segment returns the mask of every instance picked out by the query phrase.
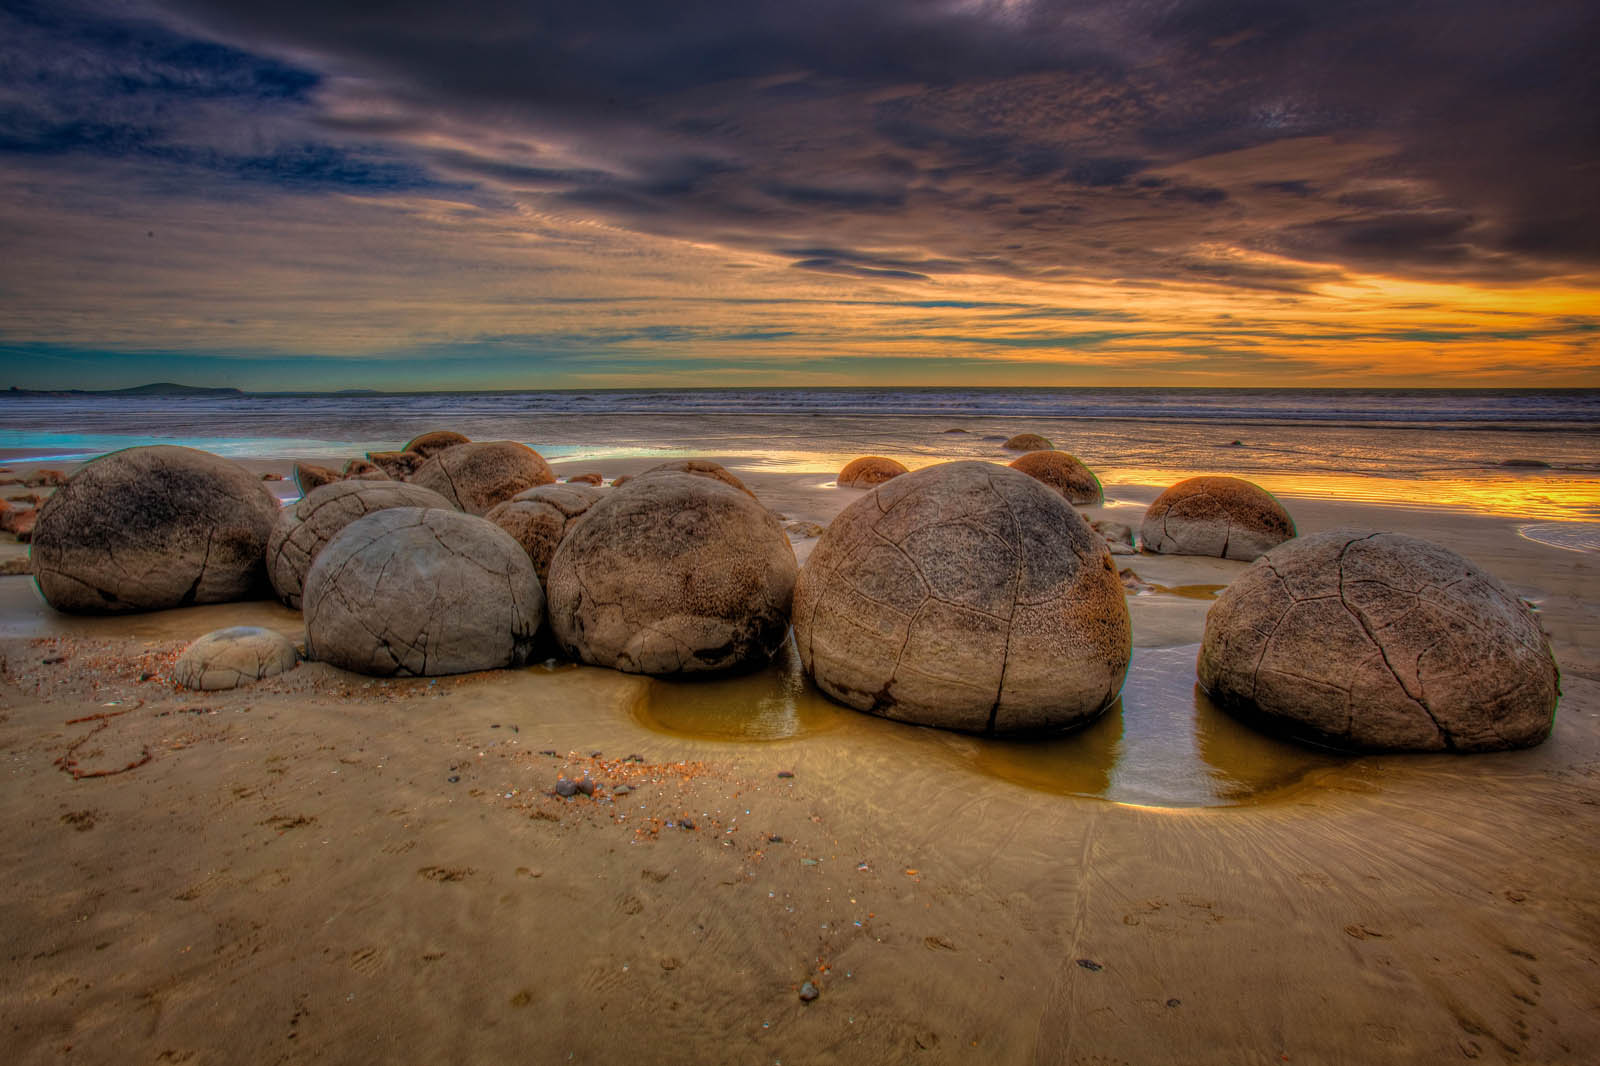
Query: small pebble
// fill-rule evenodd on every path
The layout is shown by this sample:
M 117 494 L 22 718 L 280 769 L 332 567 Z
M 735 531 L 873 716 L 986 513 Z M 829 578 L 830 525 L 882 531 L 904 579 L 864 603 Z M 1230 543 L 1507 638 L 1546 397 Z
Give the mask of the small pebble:
M 1181 1000 L 1177 998 L 1169 998 L 1166 1002 L 1166 1006 L 1170 1008 L 1175 1008 L 1181 1006 Z
M 681 828 L 688 829 L 696 829 L 696 823 L 690 818 L 686 817 L 679 820 L 679 824 Z
M 456 775 L 452 775 L 447 778 L 448 783 L 457 783 L 460 781 L 460 777 Z
M 780 835 L 774 834 L 769 834 L 766 839 L 770 843 L 780 843 L 784 842 L 784 838 Z
M 590 757 L 595 758 L 600 758 L 603 754 L 600 750 L 595 750 L 590 752 Z
M 497 729 L 501 728 L 500 724 L 496 723 L 491 725 L 491 729 Z
M 626 757 L 625 761 L 630 762 L 643 763 L 645 760 L 643 756 L 638 754 L 631 754 Z
M 557 751 L 550 749 L 546 749 L 539 751 L 541 755 L 554 757 L 557 756 Z
M 41 660 L 42 664 L 49 665 L 64 663 L 67 659 L 61 655 L 57 657 L 52 657 Z
M 786 771 L 779 771 L 776 776 L 781 779 L 787 779 L 794 778 L 795 774 L 791 771 L 784 770 Z
M 799 991 L 799 997 L 802 1002 L 808 1003 L 816 1000 L 821 993 L 811 981 L 806 981 L 802 985 Z
M 632 786 L 625 784 L 619 784 L 611 788 L 612 795 L 624 795 L 633 791 Z
M 1092 972 L 1097 972 L 1102 970 L 1103 966 L 1097 962 L 1085 958 L 1081 958 L 1076 960 L 1077 965 Z
M 579 788 L 578 783 L 570 779 L 563 777 L 558 777 L 554 790 L 557 795 L 563 797 L 570 797 L 576 794 Z
M 593 780 L 586 777 L 578 779 L 574 782 L 577 790 L 587 796 L 593 796 L 595 789 L 595 784 Z

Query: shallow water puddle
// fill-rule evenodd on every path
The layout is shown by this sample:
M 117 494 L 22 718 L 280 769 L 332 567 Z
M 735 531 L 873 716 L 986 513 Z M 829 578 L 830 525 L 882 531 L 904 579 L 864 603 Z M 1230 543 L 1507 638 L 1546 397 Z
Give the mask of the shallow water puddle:
M 722 741 L 772 741 L 820 733 L 836 729 L 858 713 L 831 701 L 805 678 L 791 636 L 772 665 L 752 673 L 711 680 L 680 681 L 652 679 L 646 695 L 634 706 L 634 718 L 649 729 L 674 735 Z

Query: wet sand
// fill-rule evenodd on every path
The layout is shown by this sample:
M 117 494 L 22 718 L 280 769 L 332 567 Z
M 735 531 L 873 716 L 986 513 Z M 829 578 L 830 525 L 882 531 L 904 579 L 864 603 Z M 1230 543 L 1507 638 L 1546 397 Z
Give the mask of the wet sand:
M 180 692 L 161 677 L 184 642 L 219 626 L 253 620 L 298 636 L 299 616 L 271 603 L 222 605 L 119 619 L 68 619 L 41 605 L 25 577 L 0 577 L 0 750 L 3 754 L 0 1012 L 12 1061 L 275 1061 L 1285 1063 L 1583 1062 L 1600 1038 L 1600 761 L 1600 584 L 1592 555 L 1525 540 L 1515 519 L 1419 508 L 1293 500 L 1302 533 L 1348 524 L 1425 535 L 1465 554 L 1537 604 L 1564 673 L 1555 736 L 1532 751 L 1483 756 L 1342 757 L 1265 738 L 1206 706 L 1189 673 L 1212 586 L 1227 584 L 1244 563 L 1138 555 L 1115 560 L 1169 591 L 1130 596 L 1138 657 L 1122 706 L 1085 731 L 1032 746 L 992 742 L 871 719 L 830 705 L 784 667 L 708 685 L 661 682 L 563 665 L 431 680 L 373 681 L 317 664 L 233 693 Z M 858 493 L 728 460 L 767 504 L 794 520 L 825 523 Z M 1133 524 L 1159 487 L 1116 484 L 1094 514 Z M 596 798 L 547 795 L 557 776 L 590 773 Z M 822 993 L 807 1005 L 796 992 L 809 979 Z

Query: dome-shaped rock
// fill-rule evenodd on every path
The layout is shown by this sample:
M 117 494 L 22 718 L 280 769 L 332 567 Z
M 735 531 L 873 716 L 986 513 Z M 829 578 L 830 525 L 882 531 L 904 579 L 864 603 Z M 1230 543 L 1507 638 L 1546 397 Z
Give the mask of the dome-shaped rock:
M 404 445 L 403 452 L 415 452 L 425 459 L 454 446 L 471 442 L 469 438 L 457 432 L 445 430 L 426 432 Z
M 484 517 L 513 536 L 528 554 L 542 583 L 547 581 L 550 562 L 565 533 L 595 503 L 604 497 L 604 490 L 586 484 L 570 483 L 543 485 L 525 491 L 490 510 Z
M 1168 488 L 1149 506 L 1139 530 L 1143 550 L 1164 554 L 1207 556 L 1252 561 L 1269 549 L 1295 536 L 1295 524 L 1280 503 L 1262 488 L 1242 479 L 1218 476 L 1204 476 L 1187 479 Z
M 1209 609 L 1197 670 L 1201 684 L 1218 703 L 1313 739 L 1356 750 L 1479 751 L 1524 747 L 1541 742 L 1550 731 L 1559 694 L 1559 674 L 1546 639 L 1528 607 L 1492 577 L 1438 544 L 1400 534 L 1337 530 L 1304 537 L 1274 548 L 1233 581 Z
M 1022 433 L 1014 436 L 1004 441 L 1002 447 L 1007 450 L 1028 452 L 1040 450 L 1050 450 L 1055 447 L 1050 440 L 1039 435 L 1030 433 Z
M 893 459 L 879 456 L 865 456 L 853 460 L 844 467 L 838 475 L 836 481 L 839 486 L 855 488 L 870 488 L 883 483 L 892 478 L 908 472 L 904 465 Z
M 689 458 L 669 461 L 650 468 L 633 477 L 642 478 L 664 474 L 687 474 L 715 480 L 735 488 L 753 497 L 755 496 L 742 481 L 721 465 L 713 461 L 702 459 Z M 632 478 L 625 477 L 613 482 L 614 487 Z
M 171 677 L 178 684 L 189 689 L 210 691 L 230 689 L 291 670 L 299 660 L 296 646 L 280 633 L 263 627 L 237 626 L 211 632 L 199 638 L 188 646 L 175 662 Z
M 431 490 L 399 482 L 375 482 L 356 479 L 321 486 L 279 512 L 268 541 L 266 554 L 268 575 L 280 600 L 290 607 L 300 609 L 305 579 L 318 554 L 345 526 L 368 513 L 392 507 L 452 508 L 450 502 Z
M 380 466 L 368 460 L 359 458 L 351 458 L 344 466 L 341 473 L 341 479 L 352 480 L 385 481 L 392 480 L 387 471 Z
M 32 539 L 32 561 L 40 591 L 51 605 L 66 611 L 113 613 L 238 600 L 265 588 L 264 549 L 280 505 L 270 490 L 253 473 L 226 459 L 193 449 L 166 445 L 132 448 L 106 455 L 84 465 L 40 509 Z
M 1078 505 L 1097 505 L 1104 502 L 1102 485 L 1097 476 L 1073 454 L 1055 450 L 1031 451 L 1013 461 L 1010 466 L 1036 479 L 1058 492 L 1070 503 Z
M 568 653 L 586 662 L 638 673 L 671 674 L 724 670 L 769 658 L 785 638 L 796 568 L 794 551 L 774 517 L 750 496 L 707 476 L 663 472 L 631 480 L 625 489 L 614 489 L 571 528 L 557 549 L 549 570 L 549 611 L 554 635 Z
M 554 482 L 555 476 L 539 452 L 511 440 L 459 444 L 439 452 L 429 459 L 411 477 L 411 482 L 439 493 L 460 509 L 474 515 L 480 515 L 528 488 Z
M 308 463 L 295 463 L 293 471 L 294 479 L 298 488 L 303 496 L 316 488 L 342 480 L 342 475 L 333 469 Z
M 430 676 L 522 665 L 529 659 L 542 618 L 545 599 L 529 558 L 508 534 L 484 519 L 450 510 L 398 507 L 375 511 L 348 524 L 319 554 L 306 579 L 304 599 L 308 658 L 376 676 Z
M 796 640 L 804 666 L 824 692 L 857 709 L 896 719 L 978 733 L 1008 733 L 1066 727 L 1087 721 L 1106 709 L 1120 690 L 1131 657 L 1131 627 L 1123 591 L 1106 545 L 1061 496 L 1024 474 L 987 462 L 957 462 L 928 467 L 892 480 L 852 504 L 830 523 L 797 581 L 793 615 Z

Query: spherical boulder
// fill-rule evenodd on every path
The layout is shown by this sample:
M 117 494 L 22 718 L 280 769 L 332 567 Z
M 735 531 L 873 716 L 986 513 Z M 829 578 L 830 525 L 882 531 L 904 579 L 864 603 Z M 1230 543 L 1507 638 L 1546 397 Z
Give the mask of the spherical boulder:
M 544 596 L 529 558 L 509 535 L 485 519 L 451 510 L 398 507 L 376 511 L 351 522 L 321 551 L 306 578 L 304 600 L 308 658 L 375 676 L 432 676 L 521 665 L 530 658 L 543 614 Z
M 207 691 L 230 689 L 293 669 L 300 659 L 295 645 L 280 633 L 263 627 L 235 626 L 208 633 L 191 643 L 176 660 L 171 676 L 172 680 L 185 688 Z
M 561 540 L 574 523 L 605 495 L 604 490 L 585 484 L 570 483 L 535 486 L 492 509 L 484 516 L 513 537 L 528 554 L 542 583 L 547 581 L 550 562 Z
M 511 440 L 459 444 L 435 453 L 411 476 L 411 482 L 439 493 L 460 509 L 474 515 L 482 515 L 498 504 L 531 487 L 554 482 L 555 476 L 539 452 Z
M 442 451 L 460 444 L 470 443 L 470 438 L 457 432 L 445 430 L 427 432 L 408 442 L 400 451 L 405 452 L 414 452 L 426 459 Z
M 336 482 L 342 479 L 341 473 L 330 468 L 307 463 L 295 463 L 293 471 L 294 479 L 298 488 L 302 495 L 324 485 Z
M 431 490 L 399 482 L 352 479 L 318 487 L 278 513 L 267 544 L 266 555 L 268 576 L 281 602 L 299 610 L 306 576 L 321 550 L 350 523 L 374 511 L 395 507 L 452 508 L 450 502 Z
M 1247 481 L 1233 477 L 1203 476 L 1183 480 L 1164 491 L 1149 507 L 1140 526 L 1141 546 L 1147 551 L 1163 554 L 1210 556 L 1247 561 L 1295 536 L 1295 525 L 1286 511 L 1270 493 Z
M 742 481 L 721 465 L 713 461 L 702 459 L 689 458 L 669 461 L 650 468 L 633 477 L 642 478 L 664 474 L 688 474 L 721 482 L 749 495 L 753 498 L 754 494 L 746 487 Z M 613 482 L 614 487 L 634 478 L 622 477 Z
M 1057 491 L 1070 503 L 1078 505 L 1097 505 L 1104 502 L 1103 488 L 1097 476 L 1073 454 L 1052 449 L 1029 452 L 1015 460 L 1009 465 Z
M 1007 450 L 1028 452 L 1040 450 L 1050 450 L 1055 447 L 1050 440 L 1039 435 L 1030 433 L 1022 433 L 1014 436 L 1004 441 L 1002 447 Z
M 793 619 L 802 665 L 825 693 L 858 710 L 920 724 L 993 735 L 1063 728 L 1087 722 L 1105 710 L 1119 693 L 1131 658 L 1131 626 L 1123 590 L 1105 543 L 1060 495 L 1022 473 L 987 462 L 955 462 L 928 467 L 889 481 L 850 505 L 831 523 L 812 553 L 796 584 Z
M 774 517 L 750 496 L 707 476 L 664 472 L 631 480 L 623 490 L 614 488 L 569 530 L 557 549 L 549 569 L 549 614 L 555 638 L 568 653 L 582 661 L 630 672 L 663 675 L 719 671 L 768 660 L 785 639 L 796 568 L 795 552 Z
M 1533 746 L 1549 735 L 1559 695 L 1559 673 L 1546 639 L 1528 607 L 1491 576 L 1442 546 L 1403 534 L 1337 530 L 1296 539 L 1268 552 L 1222 592 L 1208 612 L 1197 668 L 1200 683 L 1217 703 L 1313 740 L 1345 748 L 1388 751 L 1484 751 Z
M 277 499 L 254 474 L 227 459 L 189 448 L 163 445 L 131 448 L 105 455 L 84 465 L 39 509 L 30 552 L 39 589 L 49 603 L 64 611 L 110 613 L 160 609 L 241 599 L 265 589 L 264 549 L 279 507 Z
M 863 488 L 871 488 L 909 471 L 904 465 L 893 459 L 879 456 L 865 456 L 853 460 L 846 465 L 837 476 L 836 482 L 840 487 Z

